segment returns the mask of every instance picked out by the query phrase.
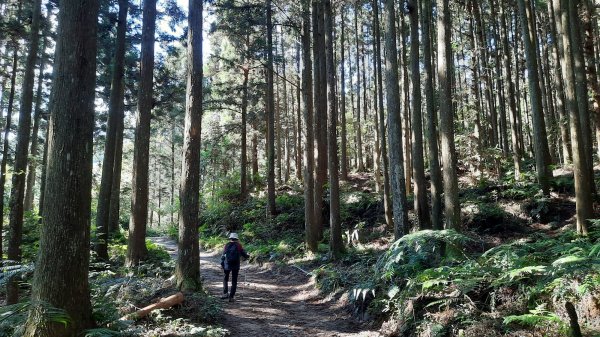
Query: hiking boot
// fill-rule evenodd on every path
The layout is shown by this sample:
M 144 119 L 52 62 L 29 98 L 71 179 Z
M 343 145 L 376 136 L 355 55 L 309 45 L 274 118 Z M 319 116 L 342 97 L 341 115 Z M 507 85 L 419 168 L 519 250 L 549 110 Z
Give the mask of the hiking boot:
M 233 297 L 229 297 L 229 302 L 235 302 L 235 301 Z
M 228 293 L 223 294 L 220 298 L 223 299 L 228 299 L 229 297 Z

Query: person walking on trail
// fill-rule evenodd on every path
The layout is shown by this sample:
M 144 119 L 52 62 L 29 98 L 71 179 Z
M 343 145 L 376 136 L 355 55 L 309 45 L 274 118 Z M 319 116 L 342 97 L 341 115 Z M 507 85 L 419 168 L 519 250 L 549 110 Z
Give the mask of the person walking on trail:
M 240 267 L 241 257 L 248 260 L 249 256 L 243 248 L 239 240 L 238 234 L 233 232 L 229 234 L 229 242 L 225 245 L 221 259 L 221 265 L 224 271 L 223 292 L 222 299 L 229 299 L 229 302 L 233 302 L 237 287 L 237 283 Z M 229 275 L 232 275 L 231 289 L 229 293 L 228 289 Z

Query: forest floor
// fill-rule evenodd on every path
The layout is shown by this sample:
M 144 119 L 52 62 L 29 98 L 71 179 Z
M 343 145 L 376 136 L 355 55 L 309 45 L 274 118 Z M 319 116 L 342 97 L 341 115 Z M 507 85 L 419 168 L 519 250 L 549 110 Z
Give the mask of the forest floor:
M 230 332 L 230 336 L 259 337 L 257 336 L 280 337 L 286 336 L 371 337 L 381 336 L 377 331 L 362 331 L 361 326 L 355 322 L 343 304 L 331 298 L 323 298 L 315 287 L 314 281 L 302 271 L 287 265 L 279 266 L 272 264 L 256 265 L 244 263 L 240 271 L 236 301 L 232 303 L 223 300 L 224 313 L 220 324 Z M 201 252 L 201 271 L 204 285 L 211 295 L 218 297 L 222 294 L 223 273 L 220 264 L 220 255 L 218 251 Z M 148 238 L 165 249 L 174 260 L 177 255 L 177 243 L 168 237 Z

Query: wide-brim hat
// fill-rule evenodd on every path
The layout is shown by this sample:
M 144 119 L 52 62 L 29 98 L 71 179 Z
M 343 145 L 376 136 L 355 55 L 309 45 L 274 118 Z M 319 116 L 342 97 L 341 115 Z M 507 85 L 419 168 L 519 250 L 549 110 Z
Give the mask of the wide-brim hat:
M 228 237 L 229 239 L 233 239 L 238 240 L 239 238 L 237 233 L 233 232 L 231 233 L 230 233 Z

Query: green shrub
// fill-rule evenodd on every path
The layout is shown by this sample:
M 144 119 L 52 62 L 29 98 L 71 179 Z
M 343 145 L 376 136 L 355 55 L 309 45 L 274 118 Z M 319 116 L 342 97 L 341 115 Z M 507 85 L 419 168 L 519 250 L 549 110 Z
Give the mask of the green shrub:
M 533 327 L 552 323 L 555 329 L 562 330 L 564 317 L 558 317 L 559 311 L 553 305 L 568 300 L 572 301 L 594 292 L 600 285 L 600 231 L 597 225 L 593 225 L 587 238 L 578 237 L 574 232 L 568 231 L 554 237 L 538 234 L 527 240 L 520 240 L 498 246 L 480 254 L 463 252 L 463 257 L 460 261 L 440 258 L 440 243 L 453 244 L 458 247 L 468 244 L 470 240 L 457 233 L 449 231 L 436 232 L 424 231 L 408 235 L 393 243 L 377 263 L 374 274 L 379 276 L 375 284 L 368 286 L 376 291 L 377 296 L 370 306 L 389 315 L 402 315 L 407 301 L 425 298 L 439 299 L 417 305 L 421 313 L 415 314 L 417 318 L 423 315 L 423 310 L 436 312 L 450 307 L 472 318 L 474 313 L 466 308 L 475 306 L 481 312 L 493 312 L 502 306 L 504 321 L 508 326 L 526 326 Z M 469 320 L 461 320 L 454 324 L 470 325 Z M 502 297 L 501 293 L 513 293 L 511 298 Z M 364 291 L 367 287 L 356 286 Z M 459 295 L 453 297 L 450 293 Z

